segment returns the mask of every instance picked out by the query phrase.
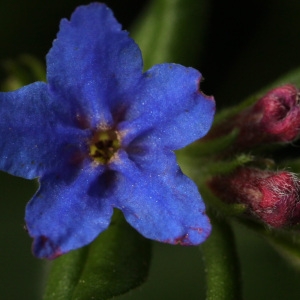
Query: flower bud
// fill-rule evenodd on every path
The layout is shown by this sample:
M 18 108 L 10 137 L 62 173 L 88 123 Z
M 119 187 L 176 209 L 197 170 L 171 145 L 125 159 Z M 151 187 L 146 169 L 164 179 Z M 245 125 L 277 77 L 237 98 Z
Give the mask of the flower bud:
M 284 171 L 275 172 L 259 170 L 259 169 L 241 167 L 237 169 L 231 174 L 215 177 L 207 183 L 215 195 L 225 202 L 230 203 L 237 203 L 244 204 L 246 208 L 246 212 L 256 217 L 266 224 L 276 228 L 294 225 L 300 222 L 300 201 L 299 197 L 300 187 L 300 180 L 292 173 Z
M 265 143 L 276 142 L 290 142 L 296 139 L 300 132 L 300 116 L 299 91 L 294 85 L 287 84 L 270 91 L 256 102 L 254 105 L 227 120 L 212 130 L 206 139 L 215 138 L 229 133 L 235 129 L 239 130 L 238 135 L 233 146 L 234 149 L 242 150 Z
M 255 104 L 252 109 L 252 113 L 258 116 L 262 115 L 257 124 L 257 129 L 262 131 L 264 133 L 266 142 L 272 141 L 273 142 L 288 142 L 294 140 L 298 136 L 300 128 L 300 116 L 299 93 L 298 89 L 292 85 L 285 85 L 272 90 L 268 93 Z

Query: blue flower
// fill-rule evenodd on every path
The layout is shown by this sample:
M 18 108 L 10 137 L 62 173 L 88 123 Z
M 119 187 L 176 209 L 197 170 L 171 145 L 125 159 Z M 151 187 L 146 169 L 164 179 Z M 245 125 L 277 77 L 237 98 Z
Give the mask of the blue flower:
M 40 187 L 27 206 L 25 219 L 29 233 L 34 239 L 33 250 L 36 256 L 50 259 L 89 243 L 108 227 L 114 208 L 120 209 L 129 223 L 145 237 L 173 244 L 195 245 L 204 241 L 210 233 L 211 226 L 205 212 L 205 207 L 195 184 L 181 172 L 173 152 L 202 137 L 211 128 L 215 107 L 213 98 L 204 96 L 198 89 L 201 76 L 197 70 L 174 64 L 160 64 L 143 73 L 141 53 L 138 47 L 114 18 L 112 13 L 104 4 L 94 3 L 76 9 L 70 20 L 62 20 L 57 38 L 47 56 L 47 83 L 36 82 L 15 91 L 0 94 L 0 169 L 14 175 L 30 179 L 39 178 Z

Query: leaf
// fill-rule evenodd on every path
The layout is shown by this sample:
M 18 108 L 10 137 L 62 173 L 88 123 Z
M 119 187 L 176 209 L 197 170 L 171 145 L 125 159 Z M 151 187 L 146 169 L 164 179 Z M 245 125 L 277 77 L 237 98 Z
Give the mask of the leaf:
M 62 256 L 53 262 L 46 289 L 44 300 L 85 300 L 89 299 L 100 300 L 109 299 L 114 296 L 122 294 L 138 286 L 146 280 L 150 263 L 151 251 L 151 243 L 132 228 L 125 220 L 121 212 L 115 211 L 110 227 L 104 232 L 92 243 L 85 247 Z
M 266 235 L 265 237 L 270 244 L 292 265 L 297 269 L 300 270 L 300 235 L 298 231 L 298 233 L 285 231 L 281 231 L 283 232 L 279 232 L 272 235 Z
M 262 236 L 283 258 L 297 269 L 300 270 L 300 236 L 299 227 L 295 227 L 290 229 L 282 229 L 268 228 L 264 225 L 254 221 L 240 218 L 238 221 L 248 228 L 254 231 Z
M 149 68 L 155 64 L 168 62 L 179 63 L 185 65 L 192 65 L 199 60 L 203 47 L 206 30 L 206 26 L 209 14 L 209 0 L 155 0 L 150 2 L 149 6 L 136 24 L 131 32 L 133 37 L 141 49 L 143 54 L 145 69 Z

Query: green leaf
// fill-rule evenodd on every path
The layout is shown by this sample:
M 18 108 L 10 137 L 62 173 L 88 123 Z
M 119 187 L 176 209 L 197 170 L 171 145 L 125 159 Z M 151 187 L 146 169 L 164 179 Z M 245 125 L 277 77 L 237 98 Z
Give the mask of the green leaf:
M 239 219 L 240 224 L 241 223 L 250 229 L 261 235 L 265 240 L 267 240 L 270 245 L 273 246 L 276 251 L 288 262 L 298 270 L 300 270 L 300 236 L 299 227 L 288 229 L 280 229 L 268 228 L 264 225 L 254 221 L 243 219 Z
M 98 300 L 109 299 L 114 296 L 122 294 L 144 282 L 147 276 L 150 263 L 151 251 L 151 243 L 134 230 L 125 220 L 121 212 L 115 211 L 111 224 L 108 230 L 100 234 L 98 238 L 91 244 L 78 250 L 66 254 L 54 261 L 50 273 L 48 282 L 45 293 L 44 300 L 84 300 L 91 299 Z
M 180 63 L 184 65 L 192 65 L 199 60 L 203 46 L 203 41 L 205 37 L 207 20 L 209 15 L 209 0 L 155 0 L 150 2 L 149 6 L 131 31 L 133 37 L 140 47 L 143 54 L 145 69 L 151 68 L 154 64 L 168 62 Z
M 265 237 L 270 244 L 292 265 L 297 269 L 300 270 L 300 237 L 299 232 L 295 233 L 297 232 L 281 231 L 283 232 L 274 232 L 273 235 L 269 234 L 265 235 Z

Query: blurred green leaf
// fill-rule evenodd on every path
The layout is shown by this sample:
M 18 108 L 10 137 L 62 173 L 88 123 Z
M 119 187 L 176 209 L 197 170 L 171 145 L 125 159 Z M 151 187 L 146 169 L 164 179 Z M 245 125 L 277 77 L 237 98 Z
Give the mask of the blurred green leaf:
M 44 300 L 80 300 L 91 299 L 98 300 L 109 299 L 114 296 L 122 294 L 144 282 L 147 276 L 150 263 L 151 249 L 150 241 L 144 238 L 131 227 L 125 220 L 121 212 L 115 211 L 111 224 L 108 230 L 100 234 L 98 238 L 92 243 L 85 247 L 62 256 L 53 262 L 45 294 Z
M 288 262 L 299 270 L 300 270 L 300 233 L 299 228 L 295 227 L 290 229 L 280 229 L 268 228 L 264 225 L 252 220 L 248 219 L 239 219 L 240 224 L 241 223 L 250 229 L 261 235 L 264 239 L 268 241 L 270 245 L 274 247 L 275 250 Z
M 155 64 L 160 63 L 169 62 L 180 63 L 184 65 L 192 65 L 199 60 L 203 46 L 206 30 L 206 25 L 209 14 L 209 0 L 155 0 L 150 3 L 148 8 L 135 25 L 131 31 L 133 37 L 140 47 L 143 54 L 145 70 L 149 68 Z
M 300 236 L 299 232 L 287 231 L 281 231 L 277 232 L 273 232 L 273 234 L 269 233 L 265 235 L 265 237 L 270 244 L 285 258 L 288 262 L 299 270 L 300 270 Z
M 46 74 L 45 65 L 41 61 L 34 57 L 30 55 L 24 55 L 19 56 L 17 60 L 6 60 L 2 63 L 3 67 L 8 75 L 6 79 L 1 85 L 1 90 L 8 91 L 15 90 L 22 87 L 35 81 L 46 81 Z

